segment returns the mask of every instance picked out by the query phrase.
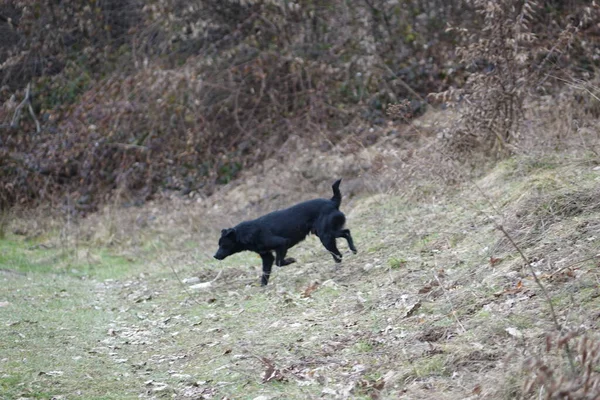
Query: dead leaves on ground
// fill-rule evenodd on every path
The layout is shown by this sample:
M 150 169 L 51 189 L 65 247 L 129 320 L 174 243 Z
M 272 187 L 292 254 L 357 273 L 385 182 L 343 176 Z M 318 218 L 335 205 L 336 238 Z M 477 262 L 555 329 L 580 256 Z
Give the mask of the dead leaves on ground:
M 493 267 L 495 266 L 503 261 L 503 258 L 497 258 L 490 256 L 489 263 L 491 264 L 489 265 Z
M 533 296 L 537 295 L 531 290 L 523 285 L 523 283 L 520 279 L 514 287 L 505 289 L 501 291 L 494 293 L 494 297 L 500 297 L 513 295 L 522 294 L 527 298 L 535 297 Z
M 316 384 L 325 386 L 322 391 L 322 395 L 329 395 L 340 396 L 343 398 L 350 398 L 354 395 L 365 395 L 373 399 L 379 399 L 382 391 L 385 387 L 390 385 L 397 376 L 396 371 L 390 371 L 383 376 L 376 379 L 365 376 L 368 369 L 365 365 L 355 364 L 351 369 L 349 375 L 353 379 L 343 384 L 330 382 L 318 372 L 324 367 L 323 360 L 311 359 L 305 359 L 284 368 L 278 367 L 274 360 L 264 356 L 255 356 L 262 364 L 265 369 L 262 375 L 261 382 L 264 384 L 271 382 L 288 382 L 295 379 L 299 386 L 304 386 Z
M 409 306 L 403 318 L 407 318 L 413 316 L 416 312 L 420 308 L 422 304 L 420 300 Z
M 262 383 L 266 383 L 271 381 L 275 381 L 284 382 L 288 380 L 284 375 L 281 369 L 277 368 L 273 361 L 265 357 L 259 357 L 260 360 L 266 368 L 263 374 Z
M 311 297 L 311 295 L 319 286 L 319 282 L 317 282 L 315 281 L 314 283 L 310 285 L 305 289 L 301 295 L 302 298 L 306 298 Z
M 368 395 L 373 399 L 379 399 L 380 393 L 384 388 L 386 382 L 385 382 L 384 378 L 380 378 L 376 380 L 370 379 L 362 379 L 357 382 L 356 386 L 359 391 Z

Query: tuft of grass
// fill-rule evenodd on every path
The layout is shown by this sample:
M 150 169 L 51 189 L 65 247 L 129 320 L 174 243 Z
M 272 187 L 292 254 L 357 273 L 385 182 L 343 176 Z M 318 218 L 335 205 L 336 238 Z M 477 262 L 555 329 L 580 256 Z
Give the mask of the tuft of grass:
M 399 258 L 393 257 L 388 260 L 388 265 L 389 265 L 391 269 L 400 269 L 406 266 L 406 265 L 408 261 L 403 258 Z
M 416 378 L 425 378 L 433 376 L 447 376 L 452 373 L 447 364 L 447 355 L 443 354 L 436 354 L 424 357 L 413 363 L 413 373 Z

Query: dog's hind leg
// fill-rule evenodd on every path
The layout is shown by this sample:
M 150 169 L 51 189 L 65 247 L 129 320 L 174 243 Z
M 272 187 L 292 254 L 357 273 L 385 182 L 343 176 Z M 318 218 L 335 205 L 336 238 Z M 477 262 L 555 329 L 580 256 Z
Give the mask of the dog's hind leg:
M 357 252 L 357 250 L 355 246 L 349 229 L 343 229 L 337 232 L 336 233 L 336 237 L 343 238 L 347 240 L 350 249 L 355 255 Z
M 323 235 L 318 237 L 320 238 L 320 239 L 325 248 L 331 253 L 336 263 L 340 263 L 342 260 L 342 255 L 337 248 L 336 243 L 336 237 L 332 235 Z
M 274 258 L 273 254 L 269 251 L 268 252 L 260 253 L 260 256 L 262 260 L 263 273 L 261 279 L 261 286 L 266 286 L 268 283 L 272 268 L 273 262 L 274 262 Z

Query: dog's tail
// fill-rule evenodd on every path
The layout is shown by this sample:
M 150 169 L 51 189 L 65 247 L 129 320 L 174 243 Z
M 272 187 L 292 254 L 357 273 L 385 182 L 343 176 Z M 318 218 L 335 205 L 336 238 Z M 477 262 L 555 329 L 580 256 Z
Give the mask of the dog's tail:
M 341 204 L 342 197 L 341 193 L 339 189 L 339 186 L 341 182 L 341 179 L 338 179 L 338 180 L 334 182 L 332 186 L 333 192 L 333 196 L 330 200 L 335 204 L 336 208 L 339 208 Z

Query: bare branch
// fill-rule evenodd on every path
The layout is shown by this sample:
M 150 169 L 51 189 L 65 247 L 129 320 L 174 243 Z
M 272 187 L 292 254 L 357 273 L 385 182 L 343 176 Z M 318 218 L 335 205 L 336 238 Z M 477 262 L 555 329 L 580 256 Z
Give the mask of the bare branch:
M 26 87 L 24 99 L 22 101 L 16 108 L 11 121 L 10 126 L 11 128 L 16 129 L 18 126 L 20 120 L 22 109 L 26 104 L 30 114 L 36 125 L 36 132 L 39 133 L 41 132 L 41 127 L 39 122 L 35 115 L 32 105 L 31 100 L 31 83 L 28 83 Z

